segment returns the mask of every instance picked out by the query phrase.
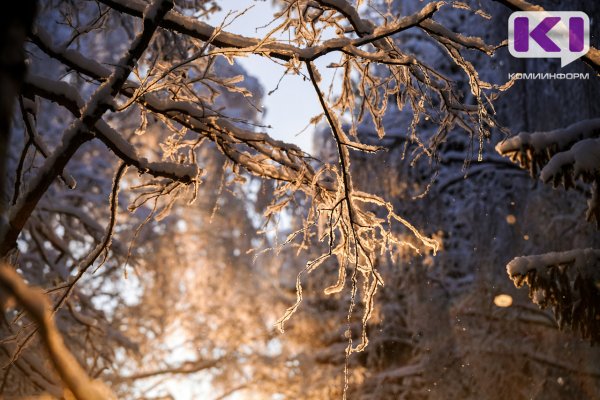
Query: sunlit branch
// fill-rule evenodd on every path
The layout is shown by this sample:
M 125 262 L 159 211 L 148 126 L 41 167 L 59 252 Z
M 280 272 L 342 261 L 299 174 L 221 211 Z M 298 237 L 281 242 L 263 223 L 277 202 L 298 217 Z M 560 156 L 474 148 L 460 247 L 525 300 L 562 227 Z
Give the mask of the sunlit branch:
M 279 171 L 272 166 L 262 168 L 257 164 L 255 156 L 239 157 L 242 165 L 251 172 L 261 176 L 280 180 L 291 181 L 295 179 L 302 179 L 302 174 L 297 178 L 293 177 L 299 172 L 308 174 L 306 182 L 310 182 L 310 177 L 313 169 L 309 162 L 311 158 L 296 146 L 273 139 L 267 134 L 242 129 L 223 118 L 213 115 L 207 115 L 194 104 L 186 101 L 166 101 L 151 93 L 136 98 L 136 102 L 148 110 L 180 124 L 191 130 L 216 142 L 226 144 L 228 151 L 242 145 L 271 159 L 292 172 Z M 37 35 L 33 37 L 34 42 L 46 53 L 62 62 L 70 68 L 89 76 L 98 81 L 104 81 L 107 77 L 109 72 L 105 67 L 73 50 L 60 50 L 51 44 L 47 35 L 39 31 Z M 77 108 L 76 91 L 71 86 L 70 90 L 63 81 L 57 84 L 65 88 L 58 93 L 38 78 L 36 82 L 31 82 L 38 90 L 38 94 L 51 99 L 68 108 L 71 112 L 75 113 Z M 120 93 L 127 97 L 133 97 L 139 85 L 128 80 L 127 85 L 121 88 Z M 42 86 L 48 87 L 44 91 Z
M 421 10 L 413 15 L 404 17 L 391 25 L 377 28 L 370 22 L 361 19 L 356 11 L 344 1 L 329 0 L 316 3 L 336 9 L 348 17 L 355 30 L 360 37 L 358 39 L 342 38 L 331 39 L 315 46 L 302 48 L 280 43 L 267 42 L 257 39 L 242 36 L 223 31 L 215 35 L 216 28 L 200 21 L 183 16 L 172 10 L 161 23 L 162 27 L 205 41 L 211 40 L 212 44 L 221 50 L 238 54 L 249 53 L 262 54 L 287 61 L 293 59 L 301 61 L 312 61 L 326 54 L 349 47 L 356 47 L 371 43 L 376 43 L 388 37 L 413 27 L 439 31 L 443 28 L 434 22 L 428 23 L 432 15 L 443 6 L 446 2 L 437 2 L 428 4 Z M 143 8 L 143 3 L 133 0 L 126 1 L 120 0 L 99 0 L 103 3 L 117 11 L 139 17 Z M 472 38 L 465 40 L 462 36 L 452 33 L 451 38 L 458 43 L 479 49 L 488 53 L 493 50 L 478 39 Z
M 24 307 L 32 318 L 37 322 L 42 339 L 48 351 L 53 364 L 65 384 L 78 400 L 104 400 L 115 398 L 106 386 L 89 378 L 86 373 L 65 345 L 64 341 L 55 324 L 49 302 L 41 290 L 37 290 L 28 286 L 12 267 L 4 264 L 0 268 L 0 287 L 10 295 L 15 297 L 19 303 Z

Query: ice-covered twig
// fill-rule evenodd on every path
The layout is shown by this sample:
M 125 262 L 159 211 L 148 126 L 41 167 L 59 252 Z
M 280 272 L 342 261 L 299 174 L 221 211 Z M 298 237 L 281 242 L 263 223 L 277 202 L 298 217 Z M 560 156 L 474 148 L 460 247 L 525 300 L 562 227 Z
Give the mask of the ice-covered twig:
M 265 55 L 287 61 L 293 59 L 301 61 L 311 61 L 323 55 L 339 50 L 345 46 L 359 46 L 374 42 L 412 27 L 417 26 L 423 21 L 427 20 L 444 4 L 443 0 L 435 3 L 431 3 L 415 14 L 402 18 L 395 24 L 375 29 L 373 25 L 362 24 L 361 26 L 371 28 L 359 30 L 361 38 L 355 41 L 348 38 L 342 39 L 338 38 L 329 40 L 318 45 L 302 48 L 287 44 L 267 42 L 254 38 L 246 37 L 224 31 L 214 35 L 216 28 L 199 20 L 186 17 L 174 11 L 169 13 L 161 23 L 162 27 L 205 41 L 211 40 L 211 44 L 220 49 L 228 49 L 238 53 L 251 52 Z M 99 0 L 104 4 L 120 12 L 139 17 L 143 8 L 143 3 L 137 0 Z M 328 7 L 340 2 L 328 1 Z

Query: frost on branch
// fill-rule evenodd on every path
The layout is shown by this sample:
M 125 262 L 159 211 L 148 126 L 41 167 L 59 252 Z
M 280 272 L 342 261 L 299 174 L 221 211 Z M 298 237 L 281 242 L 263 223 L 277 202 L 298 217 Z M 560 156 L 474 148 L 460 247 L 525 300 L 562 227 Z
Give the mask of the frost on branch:
M 529 171 L 533 178 L 539 174 L 542 181 L 546 183 L 551 182 L 555 187 L 561 184 L 567 189 L 575 187 L 576 182 L 579 178 L 586 183 L 592 184 L 592 195 L 588 203 L 587 220 L 595 222 L 600 228 L 600 202 L 598 193 L 600 177 L 600 117 L 575 123 L 565 128 L 551 131 L 530 133 L 523 132 L 497 145 L 496 150 Z
M 367 344 L 366 325 L 372 313 L 375 293 L 383 281 L 377 268 L 378 258 L 385 254 L 398 254 L 403 247 L 437 252 L 438 242 L 425 236 L 405 219 L 396 214 L 391 203 L 379 196 L 363 192 L 354 186 L 351 171 L 351 160 L 354 153 L 375 153 L 383 149 L 382 143 L 365 143 L 360 141 L 359 130 L 372 123 L 379 141 L 385 138 L 384 116 L 393 109 L 411 115 L 407 131 L 408 143 L 416 145 L 415 160 L 422 156 L 435 158 L 437 149 L 449 133 L 457 129 L 466 131 L 471 141 L 478 139 L 481 160 L 484 140 L 490 137 L 490 130 L 497 126 L 491 102 L 502 88 L 483 81 L 462 52 L 467 48 L 489 55 L 496 49 L 477 37 L 469 37 L 453 32 L 430 18 L 447 4 L 442 2 L 432 2 L 405 16 L 378 24 L 363 18 L 355 7 L 346 0 L 303 2 L 283 9 L 280 14 L 292 22 L 284 26 L 283 33 L 295 27 L 294 44 L 303 49 L 287 64 L 289 71 L 298 71 L 304 63 L 328 123 L 337 153 L 337 165 L 327 165 L 316 171 L 315 177 L 327 177 L 328 189 L 324 192 L 320 178 L 313 181 L 311 210 L 304 228 L 290 235 L 288 242 L 303 232 L 305 239 L 313 225 L 320 225 L 319 240 L 327 242 L 328 251 L 313 259 L 298 276 L 296 284 L 297 300 L 277 323 L 280 329 L 297 309 L 302 299 L 301 276 L 310 273 L 334 256 L 337 260 L 338 281 L 324 290 L 326 294 L 338 293 L 350 285 L 351 299 L 348 316 L 349 321 L 355 308 L 362 306 L 362 335 L 360 344 L 353 348 L 351 336 L 346 352 L 362 351 Z M 391 38 L 391 34 L 400 34 L 413 28 L 420 40 L 434 43 L 443 57 L 468 78 L 470 93 L 465 96 L 457 90 L 452 80 L 412 54 L 408 44 L 415 41 L 411 33 L 397 41 Z M 343 81 L 340 94 L 330 99 L 320 89 L 320 72 L 313 61 L 317 55 L 337 50 L 341 52 L 340 62 L 329 65 L 342 73 Z M 431 120 L 437 121 L 440 127 L 432 134 L 422 126 Z M 336 32 L 336 39 L 322 40 L 320 36 L 329 29 Z M 352 284 L 346 285 L 347 275 L 351 275 Z M 352 31 L 356 39 L 345 36 Z M 306 25 L 305 17 L 314 18 Z
M 290 234 L 285 244 L 292 242 L 297 237 L 302 237 L 306 242 L 311 234 L 310 228 L 315 226 L 319 228 L 319 241 L 327 243 L 328 251 L 307 263 L 306 267 L 298 274 L 296 282 L 296 301 L 276 323 L 282 333 L 285 324 L 297 310 L 303 298 L 301 280 L 303 275 L 314 271 L 331 257 L 337 259 L 338 267 L 338 279 L 324 289 L 325 294 L 329 295 L 341 292 L 347 285 L 348 274 L 351 270 L 350 288 L 352 296 L 352 302 L 349 312 L 349 319 L 356 305 L 354 302 L 359 290 L 358 281 L 362 280 L 362 295 L 359 299 L 363 307 L 361 342 L 354 348 L 350 336 L 347 353 L 363 351 L 368 343 L 366 326 L 374 310 L 374 299 L 378 286 L 383 286 L 384 282 L 377 268 L 377 258 L 387 252 L 392 253 L 399 252 L 405 247 L 411 248 L 418 253 L 423 249 L 436 253 L 439 248 L 438 242 L 421 234 L 412 224 L 394 212 L 393 205 L 378 196 L 358 191 L 344 191 L 345 186 L 342 173 L 337 169 L 332 167 L 323 170 L 316 177 L 321 179 L 321 174 L 331 175 L 335 179 L 337 191 L 318 190 L 312 202 L 305 227 Z M 407 229 L 416 239 L 417 243 L 413 244 L 410 240 L 404 238 L 398 233 L 402 228 Z M 383 212 L 385 217 L 377 217 Z M 273 212 L 271 207 L 267 212 Z
M 561 329 L 568 327 L 580 333 L 582 337 L 588 339 L 593 343 L 597 343 L 600 339 L 600 271 L 598 267 L 600 263 L 600 250 L 588 248 L 538 255 L 519 257 L 512 260 L 507 266 L 507 272 L 518 288 L 525 284 L 529 286 L 529 297 L 542 308 L 550 306 Z

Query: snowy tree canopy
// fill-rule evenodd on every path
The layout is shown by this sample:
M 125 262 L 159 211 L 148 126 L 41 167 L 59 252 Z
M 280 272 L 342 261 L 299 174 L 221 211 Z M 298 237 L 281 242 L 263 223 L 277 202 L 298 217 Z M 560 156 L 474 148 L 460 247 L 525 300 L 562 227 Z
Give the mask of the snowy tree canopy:
M 295 399 L 303 390 L 315 398 L 344 398 L 369 391 L 374 382 L 395 382 L 381 398 L 427 392 L 427 369 L 447 348 L 438 344 L 435 359 L 427 358 L 432 346 L 418 344 L 437 335 L 416 317 L 416 310 L 437 307 L 472 315 L 472 298 L 460 297 L 463 289 L 476 287 L 470 258 L 479 227 L 462 219 L 474 209 L 488 209 L 476 190 L 499 184 L 499 200 L 513 198 L 511 178 L 522 179 L 518 168 L 492 151 L 492 147 L 544 181 L 589 193 L 587 218 L 600 224 L 600 121 L 590 114 L 573 124 L 532 131 L 506 123 L 506 98 L 520 84 L 495 70 L 508 45 L 503 35 L 487 34 L 511 10 L 543 10 L 522 0 L 377 2 L 338 0 L 276 1 L 272 23 L 253 38 L 227 30 L 232 19 L 243 18 L 244 10 L 227 16 L 219 26 L 207 22 L 221 2 L 204 0 L 27 1 L 2 17 L 0 51 L 6 67 L 0 73 L 3 91 L 0 155 L 0 302 L 2 306 L 0 394 L 13 397 L 45 395 L 60 399 L 167 398 L 161 377 L 210 373 L 215 387 L 224 387 L 221 398 L 240 390 Z M 552 306 L 560 326 L 571 326 L 585 338 L 598 341 L 597 243 L 578 222 L 571 222 L 589 248 L 516 258 L 506 267 L 516 285 L 529 284 L 532 300 L 542 306 Z M 275 138 L 261 123 L 263 87 L 235 61 L 252 55 L 309 81 L 322 113 L 306 123 L 319 128 L 315 139 L 323 143 L 315 155 Z M 395 318 L 404 331 L 392 335 L 402 346 L 403 366 L 369 352 L 377 326 Z M 600 63 L 599 51 L 593 46 L 580 64 L 597 79 Z M 321 363 L 323 369 L 315 384 L 303 385 L 305 370 Z M 326 66 L 337 72 L 331 83 L 322 78 L 324 58 L 334 55 L 340 60 Z M 424 295 L 420 285 L 436 282 L 437 297 Z M 490 252 L 503 259 L 501 245 L 486 243 Z M 279 333 L 290 326 L 296 329 L 287 343 Z M 342 373 L 331 379 L 329 365 L 341 367 Z M 467 348 L 456 338 L 455 354 Z M 518 218 L 510 213 L 507 224 L 515 225 Z

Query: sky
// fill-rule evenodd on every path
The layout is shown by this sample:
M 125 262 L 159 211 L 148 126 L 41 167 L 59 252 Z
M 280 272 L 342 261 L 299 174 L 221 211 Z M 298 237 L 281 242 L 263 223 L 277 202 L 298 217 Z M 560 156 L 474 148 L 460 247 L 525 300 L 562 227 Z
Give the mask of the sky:
M 289 74 L 284 77 L 276 91 L 269 95 L 268 93 L 276 88 L 285 71 L 284 67 L 264 57 L 258 56 L 251 56 L 236 59 L 250 75 L 258 79 L 264 90 L 265 94 L 263 101 L 264 106 L 263 119 L 262 123 L 273 127 L 265 131 L 276 139 L 296 144 L 306 151 L 312 153 L 312 142 L 314 126 L 310 126 L 302 133 L 312 117 L 319 115 L 322 111 L 312 85 L 309 80 L 304 80 L 302 76 Z M 268 24 L 272 19 L 275 12 L 270 0 L 223 0 L 218 2 L 223 10 L 212 15 L 207 22 L 214 26 L 219 25 L 231 10 L 235 13 L 248 9 L 245 13 L 233 21 L 225 30 L 229 32 L 251 37 L 260 37 L 265 35 L 274 25 L 259 30 L 255 28 Z M 332 55 L 315 62 L 323 78 L 321 85 L 322 90 L 326 92 L 333 76 L 332 70 L 325 67 L 330 63 L 337 61 L 340 56 Z M 232 19 L 231 15 L 228 20 Z

